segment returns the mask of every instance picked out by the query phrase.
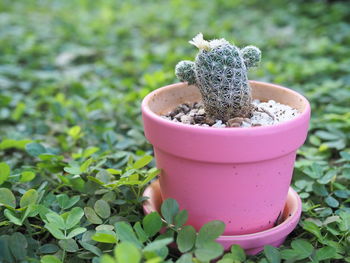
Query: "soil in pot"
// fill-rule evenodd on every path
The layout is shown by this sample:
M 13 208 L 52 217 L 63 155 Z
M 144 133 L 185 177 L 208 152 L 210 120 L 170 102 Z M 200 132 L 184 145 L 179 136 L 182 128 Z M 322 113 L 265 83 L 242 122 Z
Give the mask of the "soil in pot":
M 175 122 L 179 122 L 198 126 L 219 128 L 232 127 L 251 127 L 272 125 L 287 121 L 292 119 L 299 115 L 299 112 L 295 109 L 287 105 L 279 103 L 273 100 L 270 100 L 266 102 L 262 102 L 256 99 L 252 102 L 255 108 L 250 118 L 241 118 L 239 117 L 233 118 L 225 122 L 211 118 L 205 113 L 204 105 L 200 102 L 182 104 L 166 115 L 163 115 L 164 118 Z

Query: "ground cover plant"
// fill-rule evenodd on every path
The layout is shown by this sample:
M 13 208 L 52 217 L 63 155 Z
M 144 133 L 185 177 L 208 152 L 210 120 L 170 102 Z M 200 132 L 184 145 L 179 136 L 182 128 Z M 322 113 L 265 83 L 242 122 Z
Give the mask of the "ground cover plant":
M 179 60 L 194 57 L 194 51 L 186 42 L 198 32 L 203 32 L 209 39 L 223 37 L 241 47 L 253 43 L 263 51 L 264 59 L 259 68 L 249 74 L 249 78 L 285 85 L 302 93 L 311 101 L 312 117 L 308 142 L 299 150 L 292 185 L 303 199 L 303 213 L 300 223 L 281 248 L 266 247 L 263 253 L 256 256 L 246 256 L 240 248 L 234 245 L 220 262 L 350 262 L 350 146 L 350 67 L 350 8 L 346 1 L 250 1 L 196 1 L 89 1 L 85 0 L 21 1 L 2 0 L 0 4 L 0 262 L 40 262 L 44 263 L 69 262 L 182 262 L 204 262 L 222 254 L 222 250 L 213 240 L 224 231 L 222 223 L 215 221 L 208 224 L 197 235 L 191 227 L 180 228 L 186 221 L 186 211 L 179 211 L 175 200 L 167 200 L 162 207 L 163 222 L 157 212 L 144 217 L 141 208 L 143 188 L 159 173 L 152 159 L 152 149 L 143 136 L 140 112 L 140 101 L 151 90 L 175 82 L 174 67 Z M 178 244 L 180 254 L 166 246 L 174 241 Z M 157 233 L 164 225 L 167 229 L 162 235 Z

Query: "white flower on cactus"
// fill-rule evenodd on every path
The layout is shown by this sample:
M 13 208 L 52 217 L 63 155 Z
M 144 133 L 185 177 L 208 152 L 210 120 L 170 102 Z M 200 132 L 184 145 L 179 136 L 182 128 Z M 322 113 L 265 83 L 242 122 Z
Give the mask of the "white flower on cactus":
M 189 43 L 195 46 L 200 49 L 210 50 L 210 46 L 209 42 L 203 39 L 203 34 L 201 33 L 197 34 L 192 40 L 193 41 L 189 41 Z
M 209 45 L 211 49 L 213 49 L 222 45 L 229 44 L 229 42 L 223 38 L 219 39 L 214 39 L 209 42 Z

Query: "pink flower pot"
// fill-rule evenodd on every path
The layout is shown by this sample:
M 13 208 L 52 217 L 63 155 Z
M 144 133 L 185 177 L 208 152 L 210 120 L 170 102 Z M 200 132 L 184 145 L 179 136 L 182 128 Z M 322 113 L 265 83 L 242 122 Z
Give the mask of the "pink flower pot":
M 153 144 L 157 167 L 161 169 L 160 184 L 162 199 L 173 198 L 177 200 L 181 209 L 186 209 L 189 214 L 188 224 L 193 225 L 197 230 L 204 224 L 212 220 L 221 220 L 226 224 L 225 235 L 241 235 L 259 232 L 273 227 L 285 204 L 292 176 L 296 152 L 306 139 L 310 115 L 310 106 L 307 100 L 301 95 L 294 91 L 277 85 L 254 81 L 250 81 L 253 97 L 265 101 L 272 99 L 297 109 L 302 113 L 292 120 L 270 126 L 243 128 L 222 128 L 202 127 L 173 122 L 160 117 L 169 112 L 182 103 L 191 103 L 202 100 L 198 88 L 182 83 L 166 86 L 152 92 L 143 99 L 142 106 L 145 136 Z

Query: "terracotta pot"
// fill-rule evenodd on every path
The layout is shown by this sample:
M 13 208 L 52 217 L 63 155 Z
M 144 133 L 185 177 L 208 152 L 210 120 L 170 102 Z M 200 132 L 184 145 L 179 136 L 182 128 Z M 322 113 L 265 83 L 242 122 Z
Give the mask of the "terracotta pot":
M 188 224 L 193 225 L 197 230 L 204 224 L 212 220 L 221 220 L 226 224 L 225 235 L 238 235 L 259 232 L 273 227 L 285 204 L 292 176 L 296 152 L 306 139 L 310 116 L 310 106 L 307 100 L 297 92 L 277 85 L 255 81 L 251 81 L 252 93 L 254 98 L 264 101 L 271 99 L 297 109 L 301 114 L 291 120 L 275 125 L 259 127 L 239 128 L 221 128 L 203 127 L 173 122 L 160 117 L 176 108 L 179 104 L 197 102 L 201 100 L 201 96 L 197 87 L 181 83 L 166 86 L 152 92 L 143 99 L 142 106 L 145 136 L 153 144 L 157 167 L 161 169 L 160 184 L 162 199 L 173 198 L 177 200 L 181 209 L 188 209 L 189 217 Z

